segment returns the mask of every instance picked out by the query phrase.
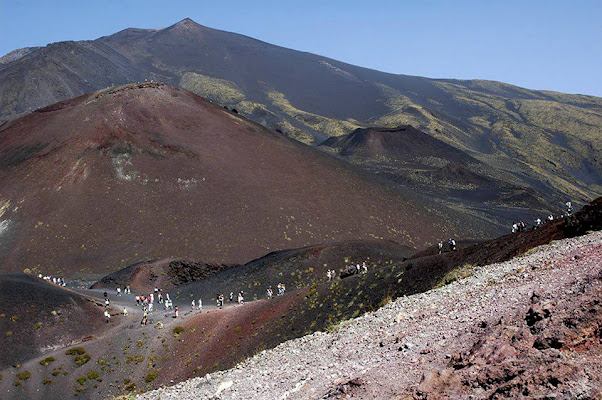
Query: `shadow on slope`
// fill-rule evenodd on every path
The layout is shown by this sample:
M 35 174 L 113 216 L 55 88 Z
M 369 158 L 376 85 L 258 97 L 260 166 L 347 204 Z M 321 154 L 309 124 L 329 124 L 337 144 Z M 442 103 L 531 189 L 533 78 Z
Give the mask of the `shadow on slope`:
M 0 368 L 26 361 L 41 354 L 46 353 L 103 332 L 106 328 L 103 315 L 105 306 L 79 294 L 51 284 L 27 274 L 16 274 L 12 275 L 0 275 L 0 327 L 2 347 L 0 354 Z
M 403 125 L 396 128 L 376 127 L 358 129 L 344 136 L 332 137 L 322 143 L 320 148 L 374 173 L 378 174 L 399 185 L 417 188 L 442 202 L 488 220 L 495 224 L 508 225 L 512 221 L 533 219 L 535 215 L 546 215 L 555 208 L 550 205 L 555 199 L 542 197 L 511 174 L 504 173 L 489 166 L 463 151 L 457 149 L 444 142 L 409 125 Z

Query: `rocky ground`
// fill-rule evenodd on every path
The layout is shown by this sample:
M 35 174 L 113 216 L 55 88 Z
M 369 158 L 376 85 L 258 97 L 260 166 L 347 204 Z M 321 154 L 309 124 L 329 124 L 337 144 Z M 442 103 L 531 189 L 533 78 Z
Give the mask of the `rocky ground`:
M 400 398 L 489 398 L 512 397 L 555 398 L 601 398 L 602 387 L 602 231 L 580 237 L 554 242 L 507 262 L 475 268 L 468 266 L 462 269 L 461 278 L 441 288 L 395 300 L 377 311 L 343 323 L 328 333 L 320 332 L 284 343 L 247 360 L 231 370 L 214 373 L 142 395 L 141 399 L 188 399 L 211 398 L 217 399 Z

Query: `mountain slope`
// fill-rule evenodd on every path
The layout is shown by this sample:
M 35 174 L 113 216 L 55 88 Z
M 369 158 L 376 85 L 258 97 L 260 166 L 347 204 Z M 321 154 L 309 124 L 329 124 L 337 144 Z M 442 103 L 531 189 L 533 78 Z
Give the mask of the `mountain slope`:
M 602 124 L 602 98 L 524 89 L 498 82 L 446 80 L 389 74 L 354 66 L 313 54 L 286 49 L 240 35 L 211 29 L 186 19 L 168 28 L 156 30 L 130 29 L 92 41 L 59 43 L 35 50 L 0 67 L 0 118 L 5 118 L 92 90 L 115 84 L 147 79 L 161 81 L 188 89 L 215 102 L 232 107 L 255 121 L 309 143 L 348 133 L 359 127 L 379 125 L 389 127 L 410 124 L 439 139 L 518 179 L 524 188 L 530 188 L 547 197 L 549 201 L 561 202 L 567 195 L 582 203 L 602 193 L 602 140 L 598 132 Z
M 523 187 L 520 180 L 507 173 L 491 167 L 466 153 L 408 125 L 395 128 L 381 128 L 375 127 L 358 129 L 346 135 L 330 138 L 321 144 L 320 148 L 388 179 L 394 183 L 414 188 L 453 207 L 458 207 L 466 212 L 475 214 L 496 224 L 504 224 L 511 220 L 522 220 L 531 221 L 538 215 L 557 214 L 557 207 L 552 205 L 532 189 Z
M 9 275 L 0 275 L 0 331 L 2 335 L 3 350 L 0 356 L 0 369 L 26 361 L 32 358 L 93 335 L 98 335 L 107 330 L 103 315 L 104 305 L 74 292 L 25 274 L 13 274 Z
M 270 251 L 338 240 L 385 238 L 413 247 L 421 247 L 444 235 L 485 237 L 499 232 L 499 228 L 443 207 L 408 190 L 402 191 L 388 187 L 364 172 L 315 149 L 283 137 L 188 92 L 161 84 L 150 83 L 112 88 L 53 105 L 6 124 L 0 128 L 0 186 L 2 211 L 0 257 L 4 271 L 53 270 L 98 276 L 141 260 L 174 257 L 202 260 L 208 263 L 240 263 L 260 256 Z

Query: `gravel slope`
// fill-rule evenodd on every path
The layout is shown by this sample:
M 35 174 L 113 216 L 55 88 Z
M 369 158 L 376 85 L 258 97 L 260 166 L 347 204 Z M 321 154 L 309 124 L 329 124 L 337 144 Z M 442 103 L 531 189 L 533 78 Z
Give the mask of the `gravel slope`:
M 480 267 L 469 277 L 425 293 L 397 299 L 377 311 L 344 323 L 333 333 L 318 333 L 284 343 L 274 349 L 263 352 L 230 370 L 211 374 L 144 394 L 140 399 L 241 399 L 380 398 L 413 398 L 461 397 L 484 398 L 515 397 L 597 398 L 602 395 L 602 324 L 599 299 L 602 292 L 602 231 L 580 237 L 554 242 L 526 255 L 507 262 Z

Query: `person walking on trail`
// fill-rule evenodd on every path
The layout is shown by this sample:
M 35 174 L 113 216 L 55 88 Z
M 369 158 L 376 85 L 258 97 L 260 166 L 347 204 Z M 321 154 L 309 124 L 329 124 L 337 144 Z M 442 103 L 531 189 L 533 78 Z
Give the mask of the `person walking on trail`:
M 266 293 L 267 299 L 271 299 L 273 296 L 273 290 L 271 286 L 266 290 Z
M 540 227 L 542 222 L 540 218 L 537 218 L 535 221 L 535 229 L 539 228 Z
M 175 313 L 175 318 L 178 318 L 179 317 L 179 313 L 178 308 L 176 305 L 174 309 Z
M 456 241 L 452 238 L 451 237 L 448 241 L 448 242 L 450 246 L 451 251 L 456 251 Z
M 443 248 L 443 242 L 441 239 L 438 243 L 438 254 L 442 254 Z
M 327 277 L 328 281 L 331 281 L 332 280 L 331 271 L 332 270 L 328 270 L 327 273 Z
M 126 307 L 124 307 L 123 311 L 123 315 L 126 316 L 128 316 L 128 311 Z
M 148 309 L 149 313 L 153 311 L 154 304 L 151 302 L 149 302 L 148 305 Z
M 224 302 L 225 298 L 223 294 L 220 294 L 219 297 L 219 307 L 222 308 L 224 307 Z
M 571 216 L 573 212 L 572 202 L 571 201 L 567 201 L 565 204 L 567 208 L 567 216 Z
M 229 298 L 229 302 L 233 302 L 234 297 L 234 293 L 232 292 L 230 292 Z
M 145 309 L 143 315 L 141 322 L 141 325 L 147 325 L 148 319 L 148 315 Z
M 136 303 L 137 307 L 140 303 L 140 296 L 138 295 L 135 296 Z
M 191 303 L 191 306 L 193 312 L 195 309 L 195 300 L 193 299 Z
M 363 274 L 367 274 L 368 272 L 368 268 L 366 262 L 364 261 L 362 265 L 362 272 Z
M 242 305 L 244 301 L 243 293 L 241 290 L 238 294 L 238 296 L 237 300 L 239 305 Z
M 198 302 L 198 309 L 201 313 L 202 311 L 202 301 L 199 297 Z
M 119 287 L 117 287 L 116 292 L 117 292 L 117 296 L 121 296 L 121 288 Z
M 106 321 L 106 323 L 109 323 L 110 321 L 110 317 L 111 317 L 109 312 L 110 311 L 106 310 L 105 309 L 104 314 Z
M 110 303 L 109 299 L 107 298 L 105 298 L 105 307 L 109 307 Z

